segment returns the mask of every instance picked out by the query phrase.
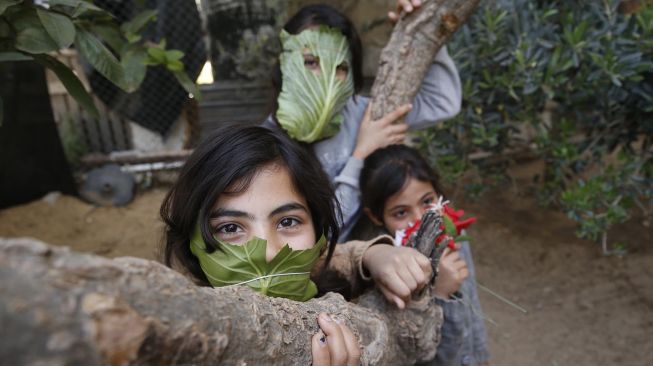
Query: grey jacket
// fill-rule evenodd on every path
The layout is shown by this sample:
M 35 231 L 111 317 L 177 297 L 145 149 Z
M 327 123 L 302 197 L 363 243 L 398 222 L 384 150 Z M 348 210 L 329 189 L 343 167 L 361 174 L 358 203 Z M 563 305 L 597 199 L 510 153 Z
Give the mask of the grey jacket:
M 339 242 L 346 241 L 361 212 L 361 196 L 359 186 L 359 177 L 364 162 L 351 156 L 356 145 L 359 128 L 370 98 L 358 95 L 348 100 L 343 110 L 343 122 L 338 133 L 332 137 L 313 143 L 312 146 L 325 171 L 335 186 L 336 196 L 341 206 L 343 217 Z M 461 84 L 457 70 L 445 47 L 442 47 L 436 56 L 432 66 L 425 77 L 418 93 L 413 100 L 413 107 L 405 120 L 411 130 L 421 129 L 432 126 L 441 121 L 453 117 L 459 112 L 462 97 Z M 271 128 L 279 128 L 271 115 L 262 125 Z

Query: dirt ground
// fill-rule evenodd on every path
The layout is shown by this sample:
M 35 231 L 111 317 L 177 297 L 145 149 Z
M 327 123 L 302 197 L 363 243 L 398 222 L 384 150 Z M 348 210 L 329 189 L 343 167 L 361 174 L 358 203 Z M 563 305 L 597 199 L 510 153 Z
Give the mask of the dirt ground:
M 539 207 L 529 195 L 510 189 L 487 194 L 477 201 L 458 199 L 456 205 L 479 219 L 471 230 L 478 282 L 525 308 L 529 313 L 524 314 L 484 291 L 478 290 L 487 321 L 493 365 L 578 365 L 653 365 L 653 229 L 640 218 L 633 219 L 609 234 L 613 240 L 627 243 L 628 254 L 622 257 L 601 255 L 598 244 L 578 239 L 573 234 L 575 227 L 562 213 Z M 109 257 L 136 256 L 154 259 L 163 226 L 158 218 L 158 208 L 165 194 L 164 187 L 140 193 L 129 206 L 122 208 L 96 208 L 73 197 L 62 196 L 48 201 L 42 200 L 0 211 L 0 236 L 9 237 L 29 236 L 57 245 L 64 245 L 79 251 L 90 252 Z

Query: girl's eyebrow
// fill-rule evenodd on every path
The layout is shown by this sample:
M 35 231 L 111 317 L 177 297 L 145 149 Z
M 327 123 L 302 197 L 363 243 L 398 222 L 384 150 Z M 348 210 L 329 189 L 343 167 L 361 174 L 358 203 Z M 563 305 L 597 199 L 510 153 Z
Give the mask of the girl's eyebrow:
M 295 210 L 300 210 L 304 211 L 308 214 L 308 209 L 303 205 L 299 203 L 295 202 L 291 202 L 293 203 L 288 203 L 278 207 L 269 214 L 269 218 L 285 212 Z
M 226 209 L 222 208 L 219 208 L 210 214 L 210 219 L 213 219 L 223 217 L 240 217 L 247 218 L 251 220 L 254 220 L 254 216 L 248 213 L 243 211 Z
M 427 196 L 432 195 L 436 194 L 435 193 L 434 191 L 430 191 L 426 193 L 420 198 L 420 201 L 424 200 Z
M 394 211 L 400 208 L 404 209 L 410 205 L 400 204 L 398 205 L 396 205 L 389 209 L 389 211 Z

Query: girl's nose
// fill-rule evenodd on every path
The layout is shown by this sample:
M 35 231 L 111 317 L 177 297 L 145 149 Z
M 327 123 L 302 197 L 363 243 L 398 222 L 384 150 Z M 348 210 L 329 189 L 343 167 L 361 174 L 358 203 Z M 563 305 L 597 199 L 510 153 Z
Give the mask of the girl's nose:
M 281 249 L 283 247 L 284 243 L 275 235 L 269 235 L 266 237 L 267 239 L 266 256 L 266 260 L 269 264 L 272 260 Z
M 415 208 L 412 210 L 411 211 L 410 218 L 410 222 L 415 223 L 416 221 L 421 219 L 425 210 L 420 207 L 419 208 Z

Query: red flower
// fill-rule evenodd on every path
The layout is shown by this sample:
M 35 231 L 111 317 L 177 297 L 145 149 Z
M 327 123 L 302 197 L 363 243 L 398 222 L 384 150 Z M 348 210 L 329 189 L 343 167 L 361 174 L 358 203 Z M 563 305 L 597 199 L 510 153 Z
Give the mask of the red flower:
M 444 212 L 451 220 L 454 224 L 456 229 L 456 235 L 460 235 L 462 230 L 465 229 L 475 222 L 476 222 L 476 218 L 474 217 L 469 218 L 462 221 L 459 221 L 464 214 L 464 210 L 458 210 L 456 211 L 448 205 L 444 205 Z
M 460 219 L 464 214 L 464 210 L 455 210 L 448 205 L 443 205 L 443 211 L 446 218 L 443 217 L 443 221 L 449 220 L 455 229 L 447 231 L 447 225 L 443 222 L 441 225 L 442 233 L 435 241 L 436 246 L 446 239 L 447 245 L 450 249 L 455 249 L 455 239 L 460 235 L 462 230 L 468 227 L 476 221 L 475 217 L 468 218 L 464 220 L 460 221 Z M 407 245 L 408 240 L 413 233 L 417 232 L 421 224 L 421 220 L 417 220 L 417 221 L 404 230 L 403 236 L 401 240 L 401 245 L 403 246 Z

